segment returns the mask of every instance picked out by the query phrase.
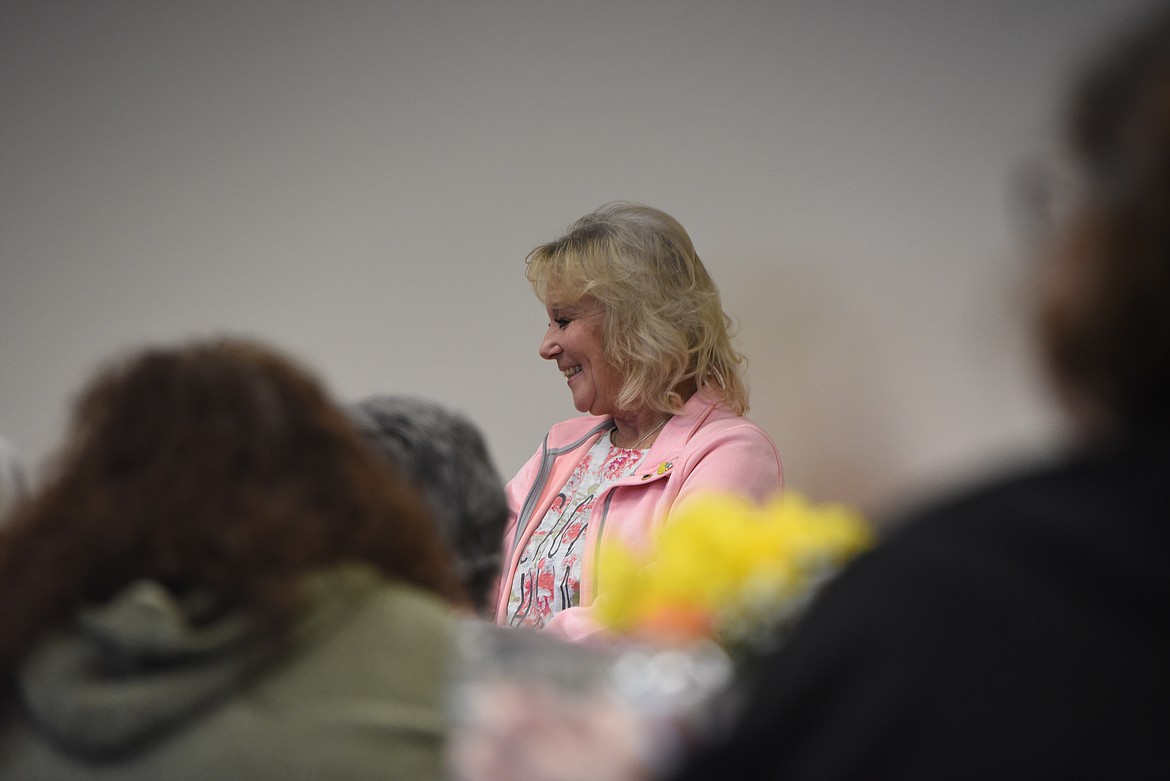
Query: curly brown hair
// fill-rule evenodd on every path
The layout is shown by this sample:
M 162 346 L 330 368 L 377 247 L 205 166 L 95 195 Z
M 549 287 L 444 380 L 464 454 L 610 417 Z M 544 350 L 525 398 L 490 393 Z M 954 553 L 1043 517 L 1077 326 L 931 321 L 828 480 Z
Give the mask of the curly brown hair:
M 283 629 L 300 604 L 299 582 L 309 570 L 342 562 L 368 562 L 387 576 L 431 591 L 457 604 L 465 602 L 448 553 L 419 495 L 364 440 L 309 372 L 268 348 L 248 341 L 227 339 L 147 350 L 104 369 L 77 401 L 71 435 L 46 485 L 17 512 L 0 537 L 0 675 L 4 681 L 36 640 L 84 604 L 104 601 L 132 581 L 150 577 L 178 591 L 207 588 L 227 606 L 248 609 L 264 627 Z

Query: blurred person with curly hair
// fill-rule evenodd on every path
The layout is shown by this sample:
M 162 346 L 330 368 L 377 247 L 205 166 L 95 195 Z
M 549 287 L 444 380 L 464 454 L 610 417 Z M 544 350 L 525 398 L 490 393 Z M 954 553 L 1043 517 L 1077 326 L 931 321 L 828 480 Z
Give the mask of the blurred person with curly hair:
M 0 672 L 6 685 L 0 735 L 0 779 L 43 779 L 371 778 L 441 779 L 446 723 L 443 690 L 448 679 L 456 610 L 465 601 L 447 550 L 420 496 L 384 464 L 309 372 L 271 350 L 250 342 L 223 340 L 146 350 L 106 367 L 79 399 L 68 439 L 44 487 L 23 503 L 0 534 Z

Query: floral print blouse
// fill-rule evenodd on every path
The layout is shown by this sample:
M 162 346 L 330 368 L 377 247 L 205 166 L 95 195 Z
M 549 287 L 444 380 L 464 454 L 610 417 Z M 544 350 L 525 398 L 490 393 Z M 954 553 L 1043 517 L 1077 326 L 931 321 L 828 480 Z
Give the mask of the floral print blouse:
M 595 498 L 610 484 L 633 474 L 646 451 L 616 447 L 608 436 L 602 436 L 578 464 L 526 545 L 512 584 L 508 607 L 509 625 L 536 628 L 541 628 L 557 613 L 566 608 L 579 605 L 582 550 Z

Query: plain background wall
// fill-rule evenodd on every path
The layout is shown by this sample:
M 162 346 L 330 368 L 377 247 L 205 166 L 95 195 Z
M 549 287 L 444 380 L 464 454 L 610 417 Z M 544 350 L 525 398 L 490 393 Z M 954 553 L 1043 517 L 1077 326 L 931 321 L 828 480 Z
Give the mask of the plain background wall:
M 103 358 L 143 344 L 228 332 L 265 339 L 312 366 L 344 401 L 379 391 L 430 396 L 464 412 L 482 427 L 501 472 L 509 476 L 535 448 L 548 425 L 574 413 L 561 375 L 535 353 L 546 319 L 523 277 L 523 256 L 582 214 L 611 199 L 638 200 L 664 209 L 683 222 L 720 287 L 751 363 L 752 416 L 779 441 L 790 485 L 819 498 L 852 501 L 875 513 L 947 481 L 1052 445 L 1059 431 L 1027 342 L 1027 259 L 1012 224 L 1010 179 L 1020 160 L 1044 147 L 1066 78 L 1086 48 L 1149 3 L 1125 0 L 848 0 L 683 2 L 490 0 L 238 2 L 3 0 L 0 5 L 0 428 L 35 470 L 60 439 L 71 398 Z

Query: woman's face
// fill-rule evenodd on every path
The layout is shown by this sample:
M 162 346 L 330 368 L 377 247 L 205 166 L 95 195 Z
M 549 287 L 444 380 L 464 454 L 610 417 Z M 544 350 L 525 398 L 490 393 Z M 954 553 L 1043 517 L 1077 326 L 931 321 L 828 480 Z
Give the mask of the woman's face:
M 546 308 L 550 324 L 538 348 L 541 357 L 555 362 L 566 379 L 576 410 L 600 416 L 611 415 L 617 412 L 615 402 L 623 381 L 617 369 L 606 359 L 603 349 L 602 331 L 605 319 L 602 305 L 591 297 L 586 296 L 570 304 L 562 304 L 550 299 Z

